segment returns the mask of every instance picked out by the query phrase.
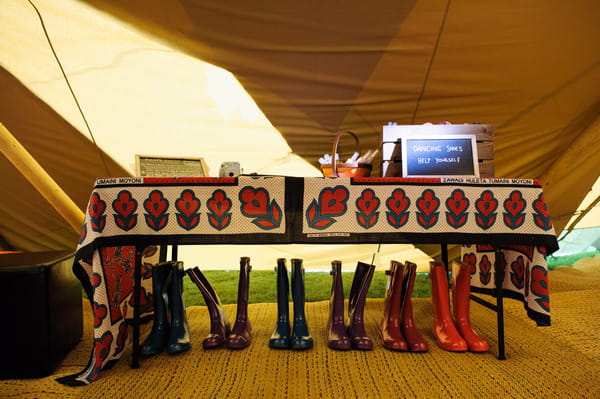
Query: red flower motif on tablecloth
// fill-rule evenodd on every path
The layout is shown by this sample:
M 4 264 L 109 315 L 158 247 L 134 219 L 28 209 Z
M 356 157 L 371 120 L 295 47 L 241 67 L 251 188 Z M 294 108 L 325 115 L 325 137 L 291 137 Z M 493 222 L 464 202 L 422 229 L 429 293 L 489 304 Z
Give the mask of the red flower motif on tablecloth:
M 464 226 L 467 221 L 468 217 L 468 213 L 466 211 L 470 205 L 470 201 L 466 197 L 464 191 L 459 189 L 455 189 L 452 193 L 450 197 L 446 201 L 446 206 L 448 210 L 446 213 L 446 219 L 448 224 L 456 229 Z
M 362 193 L 360 197 L 356 201 L 356 206 L 358 210 L 356 213 L 357 223 L 366 229 L 367 229 L 375 225 L 377 222 L 379 214 L 377 210 L 380 204 L 380 200 L 376 197 L 374 191 L 371 189 L 365 189 Z
M 84 223 L 80 231 L 80 235 L 78 240 L 78 244 L 80 244 L 84 242 L 84 241 L 87 236 L 87 223 Z
M 199 225 L 200 215 L 199 210 L 201 205 L 200 200 L 195 195 L 194 191 L 187 189 L 181 192 L 181 196 L 175 201 L 175 208 L 179 211 L 176 215 L 176 220 L 181 227 L 188 231 Z
M 487 285 L 490 283 L 491 279 L 491 271 L 492 265 L 487 255 L 483 255 L 479 263 L 479 271 L 480 269 L 479 276 L 480 281 L 483 285 Z
M 312 228 L 322 230 L 327 228 L 337 220 L 334 218 L 345 214 L 347 210 L 347 202 L 349 198 L 349 190 L 345 187 L 340 185 L 332 188 L 326 188 L 321 191 L 317 200 L 313 199 L 309 206 L 308 206 L 305 214 L 308 225 Z
M 502 244 L 501 249 L 506 250 L 508 250 L 520 253 L 524 255 L 525 255 L 528 260 L 532 260 L 533 258 L 535 247 L 530 245 L 503 245 Z
M 503 213 L 504 217 L 504 222 L 506 226 L 512 229 L 515 229 L 519 227 L 524 223 L 525 217 L 525 213 L 523 212 L 526 207 L 526 202 L 521 192 L 515 189 L 504 202 L 504 207 L 506 211 Z
M 122 190 L 117 194 L 117 198 L 113 201 L 112 206 L 114 210 L 118 214 L 114 214 L 115 224 L 121 229 L 127 231 L 131 230 L 137 223 L 137 214 L 135 214 L 138 204 L 131 194 L 128 190 Z
M 519 289 L 523 289 L 524 285 L 525 275 L 525 271 L 526 265 L 523 256 L 518 256 L 511 264 L 511 271 L 510 275 L 511 281 L 515 288 Z
M 107 308 L 106 306 L 98 303 L 94 301 L 92 307 L 93 305 L 94 323 L 94 328 L 98 328 L 106 317 L 108 313 Z
M 127 341 L 128 334 L 127 323 L 124 322 L 120 324 L 118 333 L 116 341 L 116 345 L 115 350 L 113 355 L 117 355 L 123 351 L 125 349 Z
M 153 190 L 149 195 L 149 196 L 144 202 L 144 208 L 148 213 L 144 213 L 146 224 L 155 231 L 159 231 L 167 225 L 169 213 L 166 213 L 169 206 L 169 202 L 160 190 Z
M 100 197 L 98 193 L 94 192 L 91 197 L 88 208 L 88 214 L 91 228 L 95 232 L 102 232 L 105 226 L 106 220 L 106 215 L 104 215 L 106 208 L 106 203 Z
M 102 368 L 106 359 L 107 359 L 110 354 L 110 348 L 113 341 L 113 336 L 111 332 L 107 330 L 101 337 L 94 340 L 94 370 L 88 375 L 86 379 L 91 382 L 97 378 L 98 373 Z
M 392 192 L 391 196 L 387 199 L 386 204 L 389 211 L 386 212 L 387 220 L 389 224 L 393 227 L 397 229 L 403 226 L 408 222 L 409 214 L 407 210 L 410 205 L 410 199 L 406 195 L 405 191 L 401 188 L 397 188 Z
M 230 224 L 232 212 L 230 212 L 232 205 L 232 201 L 228 198 L 223 190 L 219 189 L 214 191 L 211 198 L 207 202 L 207 206 L 210 211 L 208 215 L 210 225 L 219 231 L 225 228 Z
M 525 268 L 524 281 L 524 295 L 526 299 L 529 295 L 530 289 L 530 283 L 531 279 L 530 275 L 531 275 L 530 267 L 526 267 L 528 268 Z
M 91 277 L 91 282 L 92 288 L 96 289 L 97 288 L 100 286 L 101 282 L 101 275 L 98 273 L 93 273 Z
M 475 214 L 475 219 L 478 226 L 485 230 L 490 228 L 495 223 L 496 219 L 497 213 L 495 212 L 498 206 L 498 201 L 494 197 L 493 192 L 489 190 L 485 190 L 481 195 L 477 201 L 476 199 L 475 206 L 477 211 Z
M 142 279 L 148 279 L 152 278 L 152 275 L 154 263 L 152 262 L 148 262 L 147 259 L 155 255 L 158 251 L 158 245 L 150 245 L 145 247 L 142 253 L 142 260 L 141 275 Z
M 426 189 L 418 199 L 416 203 L 419 210 L 417 213 L 417 220 L 420 225 L 426 229 L 433 227 L 438 221 L 439 212 L 436 212 L 440 205 L 440 201 L 435 195 L 434 191 L 430 189 Z
M 489 244 L 476 244 L 476 250 L 478 253 L 487 252 L 495 252 L 495 247 Z
M 263 230 L 269 230 L 274 229 L 280 226 L 282 219 L 282 213 L 281 209 L 275 200 L 271 201 L 270 199 L 269 192 L 263 188 L 248 187 L 243 188 L 239 194 L 239 199 L 241 203 L 241 211 L 244 216 L 255 219 L 251 222 Z
M 146 258 L 150 257 L 154 255 L 158 252 L 159 247 L 156 245 L 147 245 L 142 252 L 142 257 Z
M 470 270 L 471 270 L 470 274 L 472 275 L 475 274 L 476 270 L 476 266 L 477 258 L 476 254 L 472 253 L 465 253 L 462 258 L 462 262 L 465 264 L 470 266 Z
M 531 270 L 531 288 L 530 292 L 537 297 L 535 301 L 541 308 L 549 312 L 550 310 L 548 280 L 547 270 L 543 266 L 535 265 Z
M 540 193 L 538 197 L 533 203 L 534 210 L 536 211 L 533 215 L 535 224 L 539 227 L 546 231 L 550 230 L 553 227 L 552 222 L 545 199 L 544 194 Z

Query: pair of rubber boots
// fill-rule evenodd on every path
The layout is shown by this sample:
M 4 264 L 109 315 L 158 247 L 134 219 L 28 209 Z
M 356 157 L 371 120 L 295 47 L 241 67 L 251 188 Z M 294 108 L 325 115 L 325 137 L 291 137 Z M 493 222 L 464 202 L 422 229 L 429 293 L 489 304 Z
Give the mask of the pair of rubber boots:
M 197 267 L 186 270 L 192 280 L 198 287 L 203 297 L 209 313 L 210 321 L 210 332 L 202 343 L 204 349 L 211 349 L 220 347 L 224 344 L 228 349 L 244 349 L 250 345 L 252 336 L 252 330 L 248 315 L 250 266 L 250 258 L 243 256 L 240 260 L 240 269 L 238 287 L 238 295 L 236 319 L 232 330 L 231 328 L 219 298 L 217 294 L 206 278 Z
M 348 306 L 348 322 L 346 327 L 345 321 L 344 308 L 344 295 L 342 277 L 342 266 L 340 261 L 333 261 L 331 273 L 332 277 L 332 282 L 330 298 L 330 315 L 327 326 L 327 340 L 329 348 L 337 350 L 348 350 L 353 349 L 369 351 L 373 349 L 373 344 L 371 339 L 367 335 L 364 323 L 364 311 L 368 290 L 370 286 L 375 268 L 375 266 L 358 262 L 354 275 L 349 295 Z
M 452 269 L 452 296 L 454 319 L 452 318 L 450 310 L 448 279 L 446 268 L 444 264 L 439 262 L 430 262 L 430 274 L 432 293 L 432 299 L 434 307 L 434 316 L 433 334 L 439 347 L 445 350 L 459 352 L 467 351 L 474 352 L 486 352 L 489 348 L 488 344 L 475 333 L 472 327 L 470 319 L 470 266 L 459 262 L 454 261 Z
M 391 261 L 390 271 L 386 272 L 388 275 L 388 283 L 384 303 L 384 312 L 380 327 L 383 347 L 390 350 L 416 352 L 425 352 L 429 350 L 428 344 L 419 333 L 414 322 L 412 302 L 411 298 L 416 274 L 416 264 L 409 262 L 402 263 L 395 261 Z
M 292 259 L 291 278 L 292 282 L 291 286 L 294 316 L 291 331 L 290 330 L 289 303 L 289 282 L 285 259 L 281 258 L 277 260 L 277 265 L 275 270 L 277 273 L 277 289 L 278 319 L 274 330 L 269 341 L 269 347 L 276 349 L 282 349 L 305 350 L 313 347 L 313 339 L 309 331 L 305 315 L 305 302 L 304 271 L 301 259 Z
M 166 348 L 167 354 L 174 355 L 189 350 L 191 346 L 190 336 L 183 296 L 183 263 L 179 261 L 167 261 L 153 266 L 152 283 L 154 311 L 152 329 L 149 335 L 141 345 L 140 354 L 144 356 L 156 355 Z

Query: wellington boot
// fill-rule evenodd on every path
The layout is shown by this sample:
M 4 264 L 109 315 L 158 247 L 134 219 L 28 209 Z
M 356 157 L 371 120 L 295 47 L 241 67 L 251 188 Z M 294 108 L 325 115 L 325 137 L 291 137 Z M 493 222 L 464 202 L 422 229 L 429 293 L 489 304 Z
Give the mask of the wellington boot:
M 340 261 L 333 261 L 331 273 L 332 277 L 332 283 L 330 295 L 330 314 L 327 325 L 327 335 L 328 347 L 335 350 L 347 350 L 351 349 L 351 342 L 345 327 L 345 314 L 344 297 L 342 277 L 342 266 Z
M 390 267 L 387 287 L 384 302 L 384 311 L 380 326 L 380 330 L 383 347 L 387 349 L 398 351 L 407 351 L 407 343 L 402 333 L 401 326 L 401 312 L 403 281 L 403 264 L 392 260 Z
M 248 318 L 249 290 L 249 283 L 251 267 L 250 264 L 250 258 L 246 257 L 242 257 L 240 260 L 240 268 L 238 288 L 238 298 L 236 319 L 232 330 L 226 341 L 226 346 L 231 349 L 243 349 L 250 345 L 252 334 L 251 324 Z
M 358 262 L 350 292 L 348 304 L 348 334 L 352 343 L 352 348 L 360 350 L 373 350 L 373 342 L 367 335 L 364 323 L 364 311 L 367 295 L 371 282 L 375 268 L 375 266 L 360 262 Z
M 277 274 L 277 297 L 278 319 L 274 330 L 269 341 L 269 347 L 276 349 L 286 349 L 290 348 L 290 331 L 289 308 L 289 285 L 288 274 L 284 259 L 280 258 L 277 262 L 276 270 Z
M 408 351 L 413 352 L 425 352 L 429 350 L 428 344 L 418 331 L 414 322 L 412 302 L 412 295 L 416 273 L 417 265 L 407 261 L 405 263 L 403 280 L 402 301 L 402 319 L 401 326 L 403 334 L 408 344 Z
M 208 310 L 210 321 L 210 331 L 207 337 L 203 340 L 202 344 L 204 349 L 211 349 L 219 347 L 223 345 L 230 330 L 230 326 L 225 313 L 221 302 L 217 294 L 206 278 L 197 266 L 192 269 L 188 269 L 186 272 L 199 289 L 203 297 Z
M 167 345 L 167 353 L 171 355 L 177 354 L 189 350 L 191 347 L 190 333 L 186 315 L 186 311 L 183 299 L 183 279 L 184 273 L 183 266 L 183 262 L 177 261 L 172 261 L 172 277 L 171 286 L 169 292 L 169 305 L 171 313 L 171 325 L 169 337 Z
M 436 262 L 430 262 L 430 272 L 432 299 L 434 310 L 434 317 L 433 334 L 439 347 L 447 351 L 462 352 L 467 350 L 467 344 L 458 331 L 455 326 L 450 313 L 448 279 L 446 269 L 442 263 Z
M 171 262 L 166 262 L 155 265 L 152 272 L 152 290 L 154 310 L 153 317 L 153 325 L 150 334 L 142 344 L 140 348 L 140 355 L 147 356 L 155 355 L 161 352 L 166 346 L 169 334 L 170 328 L 167 311 L 167 290 L 171 281 L 172 267 Z
M 291 341 L 291 349 L 300 350 L 309 349 L 313 347 L 313 339 L 309 331 L 305 315 L 305 298 L 304 271 L 301 259 L 291 259 L 292 267 L 291 273 L 292 285 L 292 294 L 294 314 Z
M 455 325 L 467 343 L 468 350 L 472 352 L 485 352 L 489 350 L 488 344 L 477 335 L 473 330 L 470 319 L 470 266 L 459 262 L 453 262 L 452 271 L 453 284 L 452 289 L 453 309 Z

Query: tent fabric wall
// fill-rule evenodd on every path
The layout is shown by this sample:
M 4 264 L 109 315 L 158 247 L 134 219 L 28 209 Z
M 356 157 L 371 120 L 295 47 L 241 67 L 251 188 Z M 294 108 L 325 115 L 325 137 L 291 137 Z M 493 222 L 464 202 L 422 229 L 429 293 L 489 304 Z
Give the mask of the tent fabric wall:
M 236 76 L 297 154 L 314 163 L 329 147 L 333 133 L 340 128 L 356 131 L 367 149 L 378 147 L 381 127 L 390 120 L 403 124 L 448 121 L 455 123 L 484 122 L 496 126 L 496 174 L 500 177 L 542 177 L 597 118 L 600 110 L 600 28 L 597 23 L 600 3 L 592 0 L 565 1 L 435 1 L 313 2 L 278 3 L 267 0 L 257 2 L 192 0 L 142 1 L 86 0 L 89 4 L 113 15 L 196 57 L 226 68 Z M 556 228 L 560 232 L 597 177 L 600 163 L 595 155 L 600 148 L 600 135 L 593 133 L 593 139 L 587 141 L 586 155 L 559 171 L 560 179 L 547 194 Z
M 0 67 L 0 104 L 0 119 L 6 127 L 51 176 L 81 209 L 85 208 L 97 174 L 128 175 L 126 171 L 107 155 L 102 153 L 78 131 L 23 86 L 10 74 L 4 69 Z M 14 248 L 25 251 L 40 251 L 62 249 L 73 249 L 78 236 L 50 205 L 4 156 L 0 156 L 0 166 L 4 188 L 2 192 L 2 206 L 0 206 L 0 233 Z
M 318 173 L 316 160 L 331 149 L 334 132 L 342 128 L 357 132 L 365 149 L 379 147 L 381 127 L 389 121 L 405 124 L 438 122 L 494 124 L 496 131 L 495 154 L 497 177 L 541 178 L 557 233 L 563 229 L 599 175 L 600 126 L 600 27 L 597 23 L 600 3 L 593 0 L 559 1 L 437 1 L 307 2 L 175 0 L 64 0 L 58 4 L 49 0 L 32 0 L 44 18 L 51 39 L 73 84 L 110 168 L 104 166 L 83 125 L 51 53 L 32 5 L 19 0 L 5 0 L 0 10 L 1 121 L 33 154 L 83 209 L 95 177 L 129 175 L 134 158 L 122 149 L 136 142 L 134 153 L 174 153 L 209 157 L 212 165 L 220 161 L 248 159 L 244 172 L 289 173 L 281 165 L 291 160 L 297 175 Z M 76 236 L 0 156 L 0 170 L 9 190 L 1 198 L 0 234 L 12 247 L 29 250 L 74 248 Z M 258 122 L 244 123 L 240 109 L 225 115 L 209 101 L 192 101 L 193 93 L 209 89 L 193 77 L 223 68 L 232 74 L 218 72 L 234 85 L 240 83 L 258 107 Z M 217 116 L 228 121 L 219 130 L 211 129 Z M 227 104 L 228 92 L 221 90 L 222 103 Z M 339 151 L 349 153 L 351 144 Z M 211 175 L 219 172 L 213 165 Z

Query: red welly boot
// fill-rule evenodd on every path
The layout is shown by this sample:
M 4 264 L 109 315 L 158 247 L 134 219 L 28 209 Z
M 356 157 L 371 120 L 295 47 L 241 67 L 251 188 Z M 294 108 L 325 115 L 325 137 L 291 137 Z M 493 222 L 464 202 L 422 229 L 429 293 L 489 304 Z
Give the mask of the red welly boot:
M 405 351 L 408 349 L 406 341 L 402 333 L 401 327 L 402 297 L 402 287 L 403 264 L 392 260 L 391 262 L 384 304 L 384 312 L 380 327 L 383 347 L 387 349 L 399 351 Z
M 362 262 L 358 262 L 349 296 L 348 307 L 348 331 L 352 344 L 352 348 L 360 350 L 373 350 L 373 344 L 371 340 L 367 335 L 364 323 L 364 311 L 367 295 L 375 269 L 375 265 L 370 265 Z
M 240 261 L 240 268 L 238 288 L 238 296 L 236 320 L 230 334 L 226 340 L 226 346 L 230 349 L 243 349 L 250 345 L 251 341 L 251 325 L 248 316 L 249 290 L 249 281 L 251 268 L 250 263 L 250 259 L 247 257 L 242 257 Z
M 467 343 L 468 350 L 472 352 L 485 352 L 489 350 L 488 344 L 483 340 L 473 331 L 470 319 L 470 266 L 454 261 L 452 267 L 453 289 L 452 291 L 454 320 L 457 328 Z
M 340 261 L 332 261 L 332 268 L 331 272 L 332 278 L 332 283 L 330 297 L 330 314 L 327 325 L 327 340 L 329 348 L 337 350 L 347 350 L 351 349 L 351 342 L 347 334 L 344 322 L 345 321 L 344 310 L 344 299 L 343 284 L 341 274 L 341 270 L 342 266 Z
M 444 350 L 460 352 L 467 350 L 467 344 L 458 331 L 455 326 L 450 313 L 448 280 L 445 267 L 442 263 L 436 262 L 430 262 L 430 272 L 432 299 L 434 307 L 434 317 L 433 334 L 436 339 L 438 346 Z
M 403 278 L 402 303 L 402 320 L 401 324 L 402 332 L 408 344 L 408 351 L 413 352 L 425 352 L 429 350 L 428 344 L 420 334 L 417 329 L 414 321 L 412 303 L 412 295 L 416 273 L 417 265 L 407 261 L 405 264 Z

